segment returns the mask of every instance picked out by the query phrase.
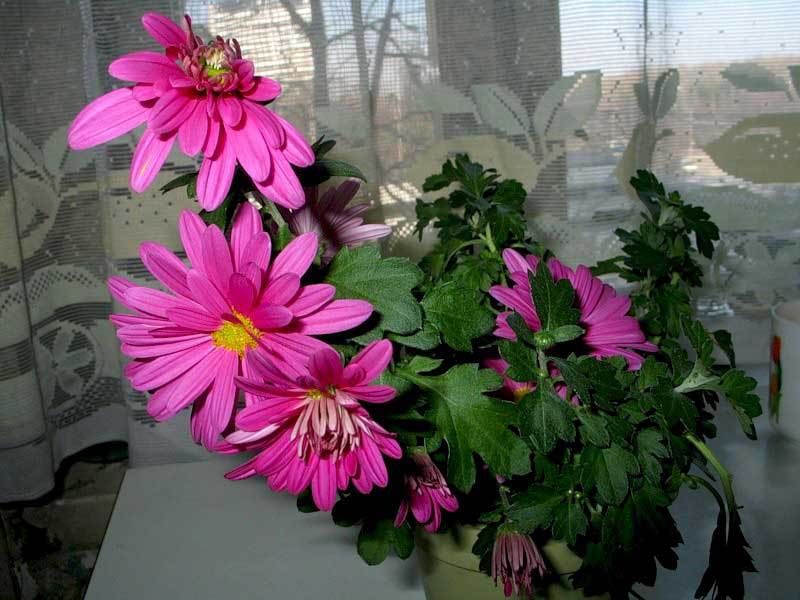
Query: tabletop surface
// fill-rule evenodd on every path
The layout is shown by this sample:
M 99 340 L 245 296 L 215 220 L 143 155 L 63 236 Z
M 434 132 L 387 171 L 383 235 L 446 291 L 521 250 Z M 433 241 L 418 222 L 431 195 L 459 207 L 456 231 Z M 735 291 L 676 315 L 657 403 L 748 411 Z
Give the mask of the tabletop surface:
M 355 553 L 356 528 L 339 528 L 332 523 L 327 513 L 300 514 L 291 496 L 271 492 L 260 478 L 230 483 L 222 475 L 242 460 L 241 456 L 218 456 L 208 461 L 132 469 L 126 474 L 86 596 L 87 600 L 231 598 L 235 599 L 316 600 L 424 600 L 414 557 L 404 562 L 393 556 L 379 567 L 367 567 Z M 759 600 L 800 598 L 797 581 L 798 547 L 800 540 L 800 480 L 800 444 L 783 439 L 772 430 L 764 416 L 758 420 L 759 440 L 751 443 L 740 431 L 734 415 L 722 406 L 718 414 L 719 438 L 710 444 L 734 475 L 737 500 L 743 507 L 744 530 L 760 573 L 746 576 L 747 597 Z M 677 572 L 660 570 L 656 587 L 638 589 L 647 600 L 690 600 L 706 566 L 708 545 L 717 514 L 712 502 L 702 492 L 684 489 L 672 510 L 684 538 Z

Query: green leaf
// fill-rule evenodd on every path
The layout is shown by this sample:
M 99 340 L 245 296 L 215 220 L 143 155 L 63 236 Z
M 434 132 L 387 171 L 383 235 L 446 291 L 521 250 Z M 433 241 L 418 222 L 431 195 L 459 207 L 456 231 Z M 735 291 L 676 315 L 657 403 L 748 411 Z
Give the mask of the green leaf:
M 211 211 L 201 210 L 199 215 L 207 225 L 217 225 L 224 233 L 231 222 L 236 209 L 239 203 L 234 199 L 236 195 L 232 189 L 217 209 Z
M 531 533 L 537 529 L 546 529 L 550 527 L 553 519 L 554 510 L 564 499 L 563 494 L 549 487 L 536 485 L 530 487 L 514 498 L 507 512 L 508 517 L 523 533 Z
M 577 537 L 586 533 L 588 525 L 588 521 L 584 510 L 582 504 L 576 503 L 561 503 L 556 506 L 554 510 L 552 533 L 555 538 L 564 540 L 569 544 L 574 545 L 577 541 Z
M 529 451 L 525 443 L 508 428 L 517 423 L 517 408 L 514 404 L 487 397 L 483 392 L 489 392 L 501 387 L 502 379 L 491 370 L 479 370 L 477 364 L 464 364 L 455 366 L 440 376 L 424 376 L 404 370 L 399 374 L 421 388 L 428 402 L 429 409 L 425 416 L 439 429 L 448 445 L 448 480 L 461 490 L 468 491 L 475 482 L 476 470 L 472 453 L 478 453 L 494 473 L 506 477 L 530 473 Z
M 407 366 L 410 371 L 414 373 L 423 373 L 435 370 L 440 367 L 443 361 L 442 359 L 437 359 L 425 356 L 418 355 L 413 357 Z
M 637 373 L 638 378 L 637 381 L 639 390 L 643 391 L 657 385 L 661 379 L 669 378 L 668 367 L 666 363 L 660 361 L 649 355 L 645 360 L 641 368 Z
M 734 63 L 719 73 L 727 79 L 737 88 L 753 92 L 786 91 L 786 82 L 781 78 L 777 76 L 765 67 L 754 63 Z
M 645 429 L 638 433 L 636 439 L 636 448 L 637 458 L 642 468 L 643 474 L 648 481 L 657 486 L 660 486 L 662 470 L 660 459 L 666 459 L 669 455 L 669 451 L 666 446 L 662 443 L 663 437 L 657 429 Z
M 319 510 L 313 500 L 310 487 L 299 494 L 296 502 L 299 513 L 311 513 L 318 512 Z
M 575 295 L 574 290 L 566 278 L 555 282 L 547 266 L 540 262 L 535 273 L 527 272 L 531 288 L 533 302 L 542 327 L 542 331 L 553 332 L 558 328 L 565 325 L 576 325 L 580 317 L 580 311 L 573 306 Z
M 550 361 L 556 366 L 567 384 L 577 393 L 582 402 L 588 405 L 594 404 L 605 410 L 611 410 L 614 404 L 618 404 L 625 399 L 626 393 L 617 378 L 618 367 L 608 360 L 596 360 L 595 358 L 586 356 L 579 359 L 572 356 L 567 359 L 548 357 Z
M 425 322 L 422 329 L 410 335 L 389 334 L 389 339 L 402 345 L 424 351 L 431 350 L 437 347 L 441 342 L 439 333 L 430 323 Z
M 364 524 L 358 536 L 357 545 L 358 553 L 368 565 L 376 565 L 382 563 L 387 557 L 393 548 L 400 558 L 408 558 L 413 550 L 414 544 L 410 529 L 406 523 L 401 528 L 395 528 L 393 522 L 389 519 L 381 519 L 374 522 L 369 522 Z
M 570 406 L 545 385 L 540 383 L 535 392 L 524 397 L 519 403 L 520 415 L 520 430 L 522 434 L 530 437 L 537 451 L 547 453 L 553 449 L 558 441 L 575 441 L 575 428 L 572 422 L 573 412 Z
M 321 158 L 329 152 L 334 148 L 336 144 L 336 140 L 325 140 L 325 136 L 321 136 L 319 139 L 312 144 L 312 149 L 314 152 L 317 159 Z
M 314 164 L 310 166 L 302 168 L 295 168 L 299 179 L 304 187 L 309 187 L 318 185 L 333 177 L 357 178 L 365 182 L 368 181 L 362 171 L 353 165 L 343 161 L 329 158 L 317 158 Z
M 422 272 L 406 258 L 397 257 L 381 258 L 378 249 L 372 246 L 363 246 L 352 250 L 345 247 L 335 256 L 324 282 L 336 286 L 336 298 L 360 299 L 369 301 L 381 316 L 380 325 L 383 329 L 402 334 L 411 333 L 422 327 L 421 310 L 411 291 L 423 278 Z
M 720 240 L 720 234 L 717 225 L 711 221 L 710 216 L 702 207 L 690 205 L 682 205 L 678 211 L 687 228 L 695 233 L 696 242 L 698 251 L 704 256 L 708 258 L 712 257 L 714 249 L 713 242 Z
M 677 393 L 668 387 L 656 389 L 653 396 L 657 406 L 659 414 L 665 418 L 669 427 L 673 427 L 680 423 L 686 428 L 692 431 L 695 429 L 698 412 L 694 403 L 680 393 Z
M 732 368 L 736 368 L 736 360 L 732 337 L 729 331 L 723 330 L 716 330 L 712 334 L 717 344 L 727 357 Z
M 469 353 L 472 349 L 471 339 L 488 334 L 494 326 L 494 319 L 492 314 L 483 303 L 484 296 L 479 290 L 466 288 L 452 282 L 447 282 L 436 287 L 426 295 L 421 304 L 429 321 L 440 331 L 445 342 L 454 349 Z
M 762 414 L 762 410 L 759 397 L 751 392 L 757 387 L 757 381 L 740 370 L 735 369 L 727 371 L 722 377 L 719 386 L 735 410 L 741 426 L 745 434 L 752 439 L 757 439 L 753 419 Z
M 683 318 L 683 331 L 696 353 L 699 361 L 709 369 L 713 364 L 712 354 L 714 349 L 714 344 L 712 339 L 700 321 L 688 318 Z
M 589 448 L 584 454 L 584 459 L 592 479 L 602 500 L 608 504 L 619 505 L 625 498 L 629 489 L 628 475 L 634 475 L 640 472 L 639 466 L 633 454 L 614 443 L 608 448 L 603 449 Z
M 171 190 L 190 185 L 195 183 L 198 176 L 198 172 L 193 172 L 191 173 L 183 174 L 173 179 L 161 187 L 160 191 L 164 194 Z M 194 194 L 189 194 L 190 198 L 194 196 Z
M 515 342 L 504 340 L 499 343 L 500 356 L 510 365 L 505 375 L 515 381 L 523 382 L 536 380 L 538 376 L 537 360 L 535 351 L 531 348 L 520 342 Z
M 600 447 L 607 447 L 610 443 L 610 436 L 606 425 L 606 421 L 602 416 L 592 414 L 583 409 L 579 409 L 575 411 L 580 422 L 579 431 L 581 438 L 585 443 Z
M 556 343 L 566 342 L 577 338 L 584 334 L 584 329 L 577 325 L 562 325 L 551 332 Z

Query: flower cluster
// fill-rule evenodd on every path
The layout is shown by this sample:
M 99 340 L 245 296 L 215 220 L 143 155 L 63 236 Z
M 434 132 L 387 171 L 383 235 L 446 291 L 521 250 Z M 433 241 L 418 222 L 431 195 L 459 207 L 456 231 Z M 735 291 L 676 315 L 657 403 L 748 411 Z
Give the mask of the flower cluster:
M 214 453 L 251 453 L 226 478 L 264 477 L 271 488 L 363 525 L 358 549 L 369 563 L 382 561 L 390 546 L 405 558 L 413 545 L 413 528 L 423 536 L 466 524 L 482 527 L 472 552 L 505 595 L 530 596 L 550 571 L 535 541 L 562 540 L 589 559 L 574 575 L 575 584 L 595 587 L 612 573 L 625 572 L 626 581 L 608 581 L 616 598 L 636 583 L 651 581 L 655 559 L 667 565 L 680 538 L 668 511 L 675 485 L 699 456 L 712 456 L 702 440 L 720 393 L 731 401 L 748 436 L 760 408 L 744 373 L 712 364 L 715 343 L 735 362 L 726 332 L 710 334 L 681 307 L 666 306 L 689 296 L 679 287 L 650 289 L 657 276 L 628 260 L 624 277 L 642 284 L 634 303 L 581 264 L 574 270 L 549 255 L 526 233 L 523 186 L 459 155 L 423 184 L 426 193 L 451 188 L 450 196 L 417 203 L 419 233 L 431 222 L 440 239 L 419 265 L 360 246 L 390 235 L 388 225 L 364 223 L 367 202 L 352 203 L 360 185 L 351 179 L 323 191 L 315 177 L 359 174 L 352 166 L 333 173 L 324 157 L 333 141 L 308 143 L 297 129 L 266 106 L 282 92 L 277 81 L 257 75 L 235 39 L 201 40 L 185 16 L 182 26 L 151 12 L 141 22 L 164 52 L 134 52 L 112 62 L 109 74 L 131 84 L 96 99 L 78 114 L 68 133 L 72 148 L 89 148 L 146 125 L 131 162 L 131 187 L 139 192 L 153 182 L 175 143 L 187 156 L 203 155 L 198 172 L 177 180 L 195 189 L 203 212 L 182 211 L 177 224 L 186 259 L 154 241 L 140 244 L 141 262 L 163 289 L 145 287 L 115 275 L 108 282 L 112 296 L 130 312 L 110 316 L 128 363 L 124 372 L 135 390 L 148 393 L 147 412 L 161 422 L 189 408 L 192 439 Z M 736 556 L 739 563 L 726 571 L 713 562 L 702 586 L 741 586 L 736 578 L 751 567 L 727 471 L 720 470 L 732 532 L 713 537 L 740 545 L 711 552 Z M 655 196 L 669 210 L 642 226 L 651 228 L 677 214 L 698 230 L 698 245 L 707 250 L 714 230 L 703 215 L 648 179 L 638 191 Z M 643 556 L 624 568 L 613 562 L 630 550 L 617 535 L 621 518 L 630 520 Z M 680 286 L 680 269 L 692 268 L 686 233 L 674 228 L 671 239 L 682 243 L 674 271 L 661 286 Z M 683 332 L 698 355 L 692 360 L 676 340 Z M 280 206 L 263 209 L 257 193 Z

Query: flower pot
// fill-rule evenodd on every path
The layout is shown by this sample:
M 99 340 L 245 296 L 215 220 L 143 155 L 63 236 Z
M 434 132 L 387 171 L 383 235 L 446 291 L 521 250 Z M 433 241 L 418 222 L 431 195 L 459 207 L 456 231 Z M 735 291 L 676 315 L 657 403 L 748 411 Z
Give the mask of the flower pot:
M 496 587 L 492 579 L 479 570 L 479 558 L 470 551 L 481 529 L 470 526 L 464 526 L 443 534 L 430 534 L 421 530 L 417 536 L 417 553 L 427 600 L 505 600 L 502 587 Z M 587 597 L 580 592 L 572 589 L 566 576 L 579 568 L 581 560 L 562 542 L 550 542 L 541 550 L 554 570 L 561 576 L 559 581 L 548 585 L 546 596 L 536 595 L 552 600 L 583 600 Z M 594 596 L 596 600 L 607 597 Z
M 794 441 L 800 441 L 800 377 L 796 376 L 797 368 L 800 363 L 800 301 L 792 301 L 775 306 L 772 311 L 772 329 L 773 335 L 770 354 L 770 398 L 769 409 L 774 424 L 783 435 Z

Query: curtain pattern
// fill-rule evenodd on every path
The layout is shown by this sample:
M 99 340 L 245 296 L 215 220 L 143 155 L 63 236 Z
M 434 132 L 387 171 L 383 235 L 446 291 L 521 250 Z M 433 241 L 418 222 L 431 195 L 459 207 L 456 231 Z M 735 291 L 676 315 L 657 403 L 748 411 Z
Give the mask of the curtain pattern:
M 154 286 L 137 255 L 140 241 L 155 240 L 180 250 L 175 223 L 179 210 L 194 207 L 178 193 L 160 194 L 158 186 L 196 165 L 175 151 L 152 189 L 136 195 L 127 186 L 128 168 L 138 131 L 92 152 L 70 152 L 66 147 L 65 128 L 85 102 L 119 85 L 106 74 L 107 64 L 121 53 L 156 47 L 139 25 L 139 15 L 151 9 L 177 18 L 188 11 L 200 35 L 235 36 L 258 72 L 280 80 L 285 91 L 275 108 L 314 138 L 322 134 L 338 139 L 336 155 L 362 166 L 370 181 L 361 189 L 373 202 L 372 220 L 385 220 L 395 228 L 386 250 L 416 256 L 433 240 L 427 233 L 421 245 L 412 235 L 414 207 L 423 180 L 454 152 L 464 152 L 526 185 L 531 228 L 568 263 L 593 263 L 619 251 L 613 229 L 635 225 L 640 209 L 626 181 L 637 168 L 650 168 L 694 202 L 704 205 L 724 231 L 718 253 L 707 266 L 708 284 L 698 298 L 698 309 L 712 326 L 733 329 L 744 362 L 765 362 L 769 305 L 798 294 L 800 253 L 800 42 L 796 7 L 789 0 L 682 2 L 678 0 L 535 0 L 527 3 L 513 0 L 224 0 L 216 1 L 27 0 L 0 4 L 3 64 L 0 79 L 0 502 L 34 497 L 48 490 L 62 458 L 88 445 L 114 439 L 128 440 L 133 465 L 203 458 L 186 433 L 186 418 L 156 425 L 145 411 L 145 395 L 132 390 L 120 375 L 123 361 L 107 317 L 115 309 L 103 281 L 113 273 Z

